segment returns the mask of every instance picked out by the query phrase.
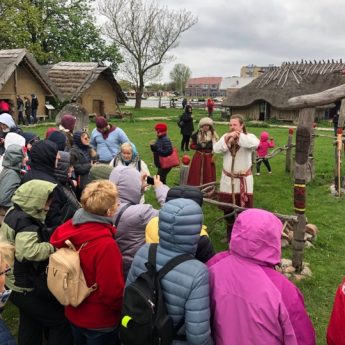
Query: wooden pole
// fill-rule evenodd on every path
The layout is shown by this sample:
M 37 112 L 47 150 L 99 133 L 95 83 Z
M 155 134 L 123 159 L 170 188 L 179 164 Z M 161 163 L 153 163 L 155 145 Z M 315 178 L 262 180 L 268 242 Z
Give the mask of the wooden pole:
M 342 99 L 340 108 L 339 113 L 339 115 L 337 127 L 337 136 L 336 155 L 336 173 L 335 182 L 337 189 L 338 195 L 340 198 L 341 192 L 341 179 L 342 181 L 341 174 L 341 163 L 342 143 L 343 129 L 345 122 L 345 99 Z
M 290 172 L 291 170 L 291 158 L 292 142 L 293 138 L 294 130 L 293 128 L 289 128 L 288 135 L 287 148 L 286 153 L 286 157 L 285 172 Z
M 298 125 L 296 133 L 296 150 L 294 176 L 294 208 L 298 221 L 294 230 L 294 235 L 292 243 L 293 254 L 292 261 L 293 266 L 297 272 L 301 272 L 303 268 L 304 246 L 304 241 L 306 221 L 305 213 L 306 207 L 306 182 L 308 158 L 310 148 L 312 129 L 314 121 L 315 108 L 304 108 L 299 111 L 299 116 Z

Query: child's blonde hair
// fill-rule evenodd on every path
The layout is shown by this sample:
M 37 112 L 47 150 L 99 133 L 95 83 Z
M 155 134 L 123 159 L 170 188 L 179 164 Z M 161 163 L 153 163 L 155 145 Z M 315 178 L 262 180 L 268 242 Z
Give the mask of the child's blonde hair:
M 82 206 L 87 212 L 98 215 L 106 216 L 108 211 L 112 209 L 115 211 L 117 206 L 118 198 L 118 192 L 116 186 L 111 182 L 107 180 L 98 180 L 88 184 L 83 191 L 81 198 L 81 202 Z

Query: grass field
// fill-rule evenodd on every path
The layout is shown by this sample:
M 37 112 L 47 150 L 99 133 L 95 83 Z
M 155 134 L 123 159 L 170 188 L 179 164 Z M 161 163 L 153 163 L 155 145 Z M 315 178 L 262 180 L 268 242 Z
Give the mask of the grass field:
M 333 179 L 334 161 L 334 149 L 331 139 L 323 138 L 315 138 L 315 163 L 316 179 L 307 186 L 307 209 L 306 214 L 309 222 L 317 225 L 319 229 L 318 237 L 314 248 L 306 249 L 305 254 L 305 261 L 310 263 L 313 276 L 297 284 L 304 294 L 307 308 L 317 333 L 317 344 L 326 344 L 325 335 L 335 291 L 345 272 L 344 233 L 343 217 L 345 201 L 344 197 L 338 198 L 331 195 L 329 191 L 329 187 Z M 254 201 L 256 207 L 285 214 L 293 214 L 293 182 L 289 174 L 285 173 L 285 155 L 281 154 L 271 159 L 272 175 L 268 175 L 264 166 L 261 167 L 261 176 L 255 176 Z M 112 120 L 111 122 L 122 128 L 136 145 L 143 160 L 147 163 L 152 175 L 157 171 L 153 165 L 153 159 L 148 142 L 155 139 L 154 125 L 156 121 L 142 121 L 136 120 L 133 124 L 127 120 L 117 122 Z M 176 122 L 181 110 L 175 109 L 143 109 L 134 113 L 135 118 L 141 117 L 162 116 L 172 118 L 166 122 L 169 128 L 168 135 L 179 149 L 181 137 Z M 209 205 L 204 205 L 205 223 L 209 229 L 211 238 L 217 251 L 226 249 L 226 245 L 219 242 L 224 235 L 225 228 L 222 222 L 213 222 L 222 214 L 216 207 Z M 249 127 L 249 131 L 259 136 L 262 130 L 269 131 L 270 136 L 274 136 L 277 147 L 286 144 L 288 131 L 286 128 L 263 128 L 255 126 Z M 15 333 L 18 321 L 17 312 L 13 306 L 8 305 L 4 313 L 4 318 Z M 179 171 L 176 167 L 168 176 L 168 183 L 171 187 L 179 182 Z M 217 132 L 220 136 L 228 130 L 227 123 L 216 125 Z M 43 137 L 46 127 L 42 126 L 23 130 L 28 131 L 35 131 Z M 207 114 L 204 110 L 194 111 L 194 119 L 199 119 Z M 217 159 L 217 175 L 219 180 L 222 162 L 222 158 L 220 155 Z M 283 252 L 283 257 L 291 258 L 291 250 L 286 248 Z M 152 191 L 150 191 L 147 200 L 156 205 Z M 220 119 L 220 112 L 215 114 L 215 120 Z

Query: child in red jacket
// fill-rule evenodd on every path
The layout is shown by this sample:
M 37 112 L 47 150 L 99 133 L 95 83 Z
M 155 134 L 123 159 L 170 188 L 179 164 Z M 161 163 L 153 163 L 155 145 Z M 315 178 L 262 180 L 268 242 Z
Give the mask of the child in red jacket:
M 124 281 L 122 269 L 122 257 L 114 237 L 116 230 L 111 222 L 116 211 L 118 203 L 118 194 L 115 185 L 109 181 L 99 180 L 86 185 L 81 197 L 82 208 L 77 211 L 72 219 L 57 228 L 51 237 L 50 241 L 57 249 L 66 246 L 65 242 L 68 238 L 78 250 L 84 244 L 80 252 L 80 262 L 88 287 L 97 283 L 97 289 L 88 296 L 78 307 L 65 306 L 65 314 L 72 327 L 74 341 L 76 345 L 88 344 L 111 345 L 121 344 L 118 339 L 117 329 L 120 318 Z
M 269 161 L 266 157 L 268 153 L 268 149 L 274 147 L 275 145 L 273 137 L 269 139 L 269 134 L 265 131 L 261 133 L 260 138 L 260 143 L 256 151 L 257 153 L 257 161 L 256 166 L 257 174 L 255 175 L 260 175 L 260 167 L 262 162 L 264 163 L 267 169 L 269 174 L 271 174 L 271 167 Z

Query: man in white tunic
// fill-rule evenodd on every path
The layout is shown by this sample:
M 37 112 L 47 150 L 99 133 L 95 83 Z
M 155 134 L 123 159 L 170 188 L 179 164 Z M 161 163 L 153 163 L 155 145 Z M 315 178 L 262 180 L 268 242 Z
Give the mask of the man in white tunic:
M 235 204 L 239 206 L 248 208 L 253 207 L 253 177 L 251 169 L 252 165 L 252 152 L 258 147 L 260 140 L 253 134 L 247 133 L 243 116 L 237 114 L 231 116 L 229 124 L 229 133 L 224 134 L 217 143 L 213 144 L 213 149 L 214 153 L 221 153 L 224 155 L 223 160 L 223 166 L 222 175 L 220 183 L 219 201 L 227 203 Z M 228 238 L 230 239 L 232 227 L 234 221 L 234 217 L 226 217 Z M 222 208 L 225 214 L 229 214 L 233 209 L 229 208 Z

